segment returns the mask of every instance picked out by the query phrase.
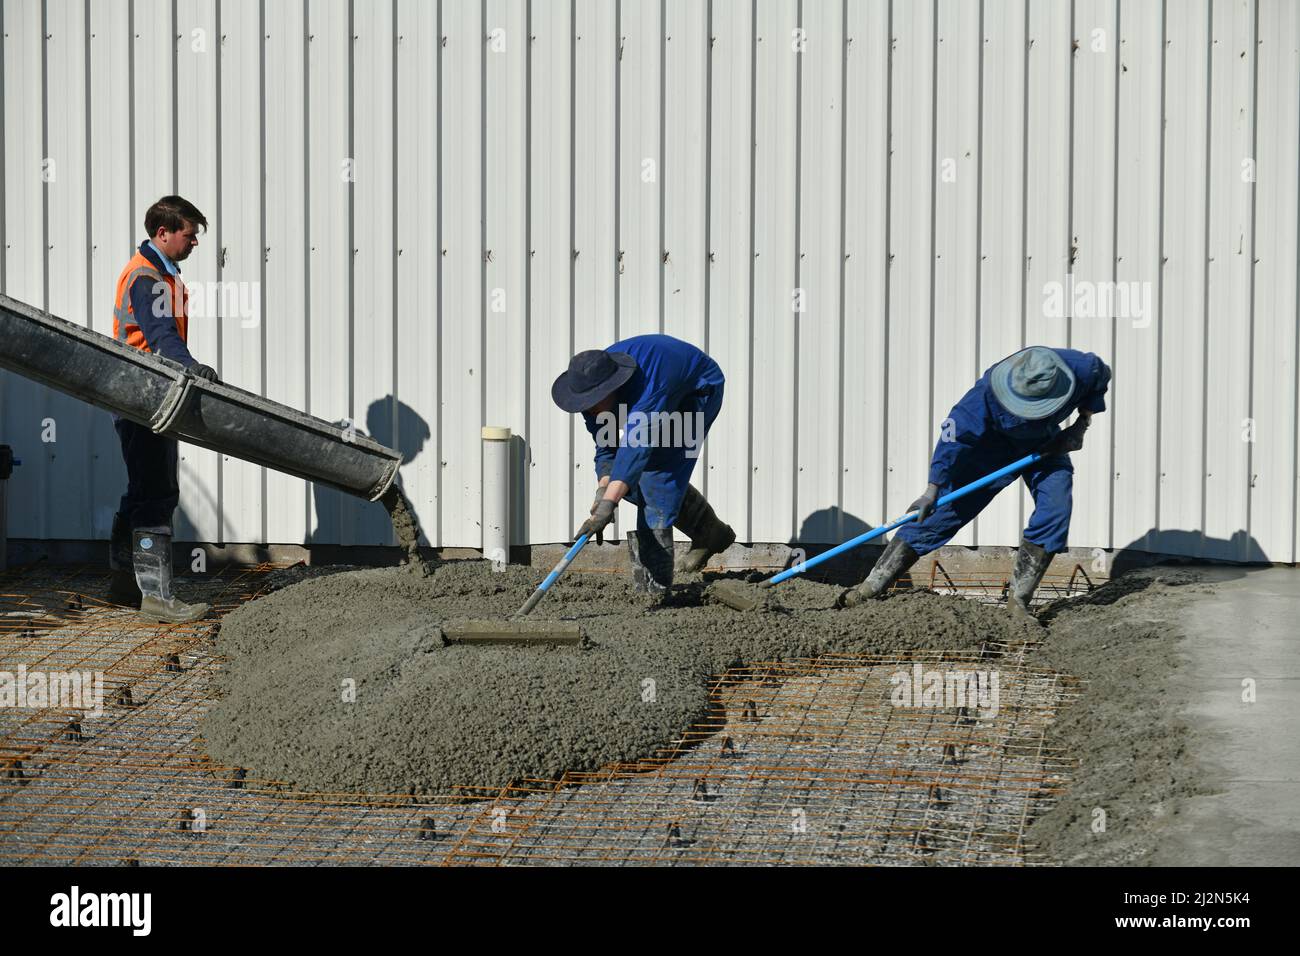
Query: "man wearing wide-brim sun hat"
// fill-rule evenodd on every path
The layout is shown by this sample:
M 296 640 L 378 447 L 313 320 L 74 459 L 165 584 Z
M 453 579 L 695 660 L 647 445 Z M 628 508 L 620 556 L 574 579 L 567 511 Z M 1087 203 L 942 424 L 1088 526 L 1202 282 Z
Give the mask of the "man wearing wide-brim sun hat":
M 840 595 L 840 606 L 851 606 L 880 595 L 921 556 L 942 546 L 985 507 L 999 491 L 1023 477 L 1036 505 L 1021 539 L 1008 594 L 1008 609 L 1020 620 L 1034 621 L 1028 605 L 1054 554 L 1066 549 L 1072 506 L 1073 467 L 1068 453 L 1080 450 L 1092 415 L 1103 410 L 1112 370 L 1096 355 L 1074 350 L 1032 346 L 995 363 L 950 411 L 933 454 L 926 491 L 908 509 L 918 512 L 917 520 L 900 527 L 863 584 Z M 958 500 L 936 508 L 938 498 L 1036 451 L 1045 456 L 1019 474 L 1011 474 Z M 1078 418 L 1064 430 L 1058 426 L 1077 410 Z
M 660 597 L 673 582 L 673 526 L 690 536 L 693 545 L 676 568 L 681 572 L 700 571 L 712 555 L 722 552 L 735 541 L 735 532 L 718 518 L 710 504 L 689 482 L 701 446 L 721 407 L 725 377 L 716 362 L 699 348 L 671 336 L 651 334 L 627 338 L 604 349 L 579 352 L 553 383 L 552 399 L 563 411 L 583 414 L 585 425 L 595 441 L 595 467 L 598 483 L 590 516 L 576 533 L 600 538 L 619 501 L 625 498 L 637 507 L 637 529 L 627 538 L 635 589 Z

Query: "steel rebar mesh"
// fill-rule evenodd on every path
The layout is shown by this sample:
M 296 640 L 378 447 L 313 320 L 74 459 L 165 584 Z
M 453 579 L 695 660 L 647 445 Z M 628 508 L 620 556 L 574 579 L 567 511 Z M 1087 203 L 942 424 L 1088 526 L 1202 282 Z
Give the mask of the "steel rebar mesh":
M 465 787 L 441 796 L 302 793 L 204 758 L 198 733 L 220 660 L 212 643 L 221 615 L 266 589 L 272 565 L 181 579 L 185 599 L 212 601 L 215 614 L 197 626 L 156 626 L 92 597 L 106 592 L 107 575 L 87 570 L 27 568 L 0 575 L 0 669 L 95 670 L 103 673 L 103 715 L 55 707 L 0 708 L 0 861 L 30 864 L 500 864 L 1033 863 L 1023 835 L 1030 817 L 1047 806 L 1064 785 L 1071 761 L 1044 747 L 1045 731 L 1059 705 L 1079 692 L 1077 682 L 1026 663 L 1024 653 L 930 654 L 888 658 L 849 657 L 751 664 L 715 679 L 711 713 L 670 747 L 642 761 L 501 788 Z M 996 713 L 974 706 L 892 707 L 893 677 L 919 664 L 924 672 L 997 672 L 999 697 Z
M 1044 747 L 1044 732 L 1058 705 L 1078 691 L 1072 680 L 1034 669 L 1015 657 L 932 654 L 890 658 L 851 657 L 753 665 L 729 673 L 714 686 L 715 714 L 689 731 L 676 746 L 645 762 L 611 767 L 599 774 L 569 774 L 560 782 L 534 782 L 508 789 L 475 819 L 451 849 L 449 861 L 465 863 L 643 863 L 647 864 L 876 863 L 1027 863 L 1024 830 L 1031 813 L 1044 809 L 1063 787 L 1070 762 Z M 924 672 L 997 671 L 1000 688 L 996 714 L 973 707 L 897 707 L 890 704 L 894 675 L 909 676 L 918 663 Z

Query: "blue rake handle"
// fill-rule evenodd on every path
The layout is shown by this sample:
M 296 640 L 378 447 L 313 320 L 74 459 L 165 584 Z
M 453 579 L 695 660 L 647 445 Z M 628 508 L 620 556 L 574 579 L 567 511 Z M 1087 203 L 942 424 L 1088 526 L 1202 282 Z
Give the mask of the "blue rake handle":
M 812 559 L 800 563 L 760 583 L 759 587 L 770 587 L 783 582 L 841 554 L 851 550 L 916 518 L 916 512 L 910 512 L 890 523 L 877 527 L 837 546 Z M 1007 475 L 1015 473 L 1040 460 L 1043 456 L 1038 453 L 1033 453 L 939 498 L 936 504 L 937 508 L 982 488 Z
M 549 589 L 568 567 L 571 562 L 582 549 L 589 540 L 589 536 L 585 534 L 579 536 L 575 542 L 524 604 L 513 617 L 519 618 L 528 615 L 540 601 Z

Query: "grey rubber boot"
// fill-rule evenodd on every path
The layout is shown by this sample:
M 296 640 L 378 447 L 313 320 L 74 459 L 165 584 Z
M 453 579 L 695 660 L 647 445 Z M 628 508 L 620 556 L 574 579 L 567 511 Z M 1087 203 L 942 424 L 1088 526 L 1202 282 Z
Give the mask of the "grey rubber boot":
M 1014 565 L 1013 573 L 1008 592 L 1007 608 L 1013 619 L 1038 626 L 1042 626 L 1028 606 L 1054 555 L 1040 546 L 1022 539 Z
M 186 604 L 171 595 L 172 568 L 171 557 L 171 536 L 165 529 L 145 528 L 133 532 L 133 563 L 136 579 L 143 596 L 140 609 L 141 615 L 163 623 L 186 623 L 198 620 L 207 614 L 209 607 L 207 603 Z
M 856 588 L 846 589 L 837 600 L 836 606 L 842 608 L 852 607 L 884 594 L 892 584 L 918 560 L 919 556 L 911 546 L 896 535 L 892 538 L 865 581 Z
M 113 520 L 110 540 L 109 561 L 111 572 L 109 591 L 107 597 L 110 603 L 135 608 L 140 606 L 142 595 L 134 575 L 132 551 L 133 546 L 131 529 L 121 514 L 116 513 Z
M 693 486 L 688 486 L 675 526 L 691 538 L 691 548 L 676 564 L 677 573 L 695 573 L 701 571 L 711 557 L 724 551 L 737 540 L 734 530 L 718 518 L 714 510 L 702 494 Z
M 660 596 L 671 586 L 673 579 L 673 547 L 672 528 L 664 529 L 634 530 L 627 537 L 628 548 L 632 566 L 634 590 Z

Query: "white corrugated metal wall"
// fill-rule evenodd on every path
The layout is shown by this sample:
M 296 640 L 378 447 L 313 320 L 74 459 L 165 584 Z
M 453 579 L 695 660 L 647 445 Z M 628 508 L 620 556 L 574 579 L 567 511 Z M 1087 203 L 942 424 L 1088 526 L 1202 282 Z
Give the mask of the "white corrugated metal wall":
M 231 382 L 328 419 L 347 419 L 410 455 L 401 475 L 432 545 L 479 545 L 480 424 L 509 424 L 525 441 L 516 540 L 563 541 L 590 502 L 592 474 L 587 433 L 549 403 L 549 385 L 573 352 L 644 331 L 665 331 L 708 348 L 728 375 L 726 402 L 696 477 L 744 541 L 832 540 L 900 513 L 922 487 L 939 420 L 988 364 L 1027 343 L 1095 350 L 1115 369 L 1109 413 L 1097 419 L 1077 466 L 1073 544 L 1293 562 L 1297 551 L 1297 225 L 1300 220 L 1300 5 L 1292 0 L 350 0 L 0 0 L 4 39 L 0 290 L 107 333 L 113 287 L 153 198 L 179 191 L 206 212 L 213 226 L 185 268 L 190 283 L 238 283 L 252 304 L 192 322 L 191 349 Z M 0 435 L 25 462 L 11 483 L 11 536 L 41 538 L 105 538 L 124 475 L 107 415 L 4 373 Z M 379 508 L 207 451 L 184 447 L 181 536 L 223 542 L 386 544 L 390 535 Z M 1043 286 L 1070 273 L 1080 281 L 1142 282 L 1153 298 L 1149 320 L 1045 316 Z M 1014 545 L 1027 501 L 1006 493 L 956 543 Z

